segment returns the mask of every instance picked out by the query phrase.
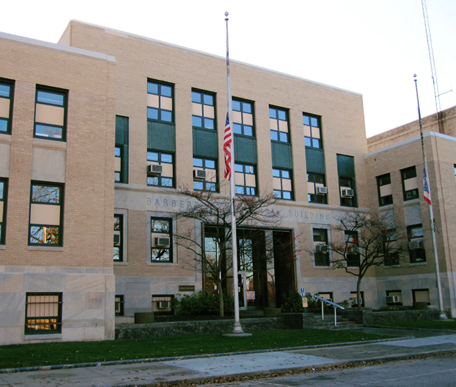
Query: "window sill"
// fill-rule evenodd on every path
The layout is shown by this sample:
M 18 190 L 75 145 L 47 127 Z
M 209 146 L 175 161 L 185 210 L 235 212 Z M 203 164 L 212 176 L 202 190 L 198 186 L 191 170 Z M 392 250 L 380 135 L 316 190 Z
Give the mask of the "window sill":
M 5 250 L 6 249 L 6 245 L 0 245 L 0 250 Z
M 399 268 L 402 266 L 398 265 L 384 265 L 385 266 L 382 268 L 386 269 L 390 269 Z
M 415 263 L 410 262 L 409 265 L 410 266 L 422 266 L 427 265 L 427 262 L 413 262 Z
M 29 341 L 37 340 L 41 340 L 39 341 L 46 340 L 51 340 L 62 339 L 62 334 L 60 333 L 52 333 L 48 334 L 25 334 L 24 336 L 24 340 L 31 340 Z
M 315 265 L 314 263 L 314 268 L 317 269 L 326 269 L 324 270 L 332 269 L 332 266 L 331 265 L 325 266 Z
M 28 250 L 31 251 L 46 251 L 63 252 L 65 248 L 58 246 L 53 247 L 49 246 L 28 246 Z
M 60 140 L 48 139 L 36 138 L 37 137 L 33 138 L 33 146 L 35 147 L 49 149 L 56 149 L 65 150 L 67 149 L 67 145 L 66 141 Z
M 10 133 L 6 133 L 2 132 L 1 134 L 0 132 L 0 143 L 11 144 L 11 135 Z
M 148 262 L 147 265 L 150 266 L 155 266 L 157 265 L 173 267 L 171 266 L 177 266 L 177 263 L 173 262 Z
M 128 266 L 128 262 L 123 262 L 113 261 L 114 265 L 117 266 Z

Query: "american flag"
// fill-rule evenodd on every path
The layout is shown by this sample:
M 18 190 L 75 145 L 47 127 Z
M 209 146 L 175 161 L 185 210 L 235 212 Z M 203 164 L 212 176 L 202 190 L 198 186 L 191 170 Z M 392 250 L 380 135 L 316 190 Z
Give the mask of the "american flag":
M 424 166 L 423 171 L 423 189 L 424 193 L 423 195 L 426 202 L 431 205 L 431 194 L 430 192 L 428 179 L 426 173 L 426 169 Z
M 227 112 L 225 129 L 224 136 L 224 146 L 223 144 L 225 163 L 225 170 L 224 175 L 226 180 L 231 180 L 231 168 L 232 146 L 231 148 L 232 140 L 232 132 L 230 126 L 229 114 Z

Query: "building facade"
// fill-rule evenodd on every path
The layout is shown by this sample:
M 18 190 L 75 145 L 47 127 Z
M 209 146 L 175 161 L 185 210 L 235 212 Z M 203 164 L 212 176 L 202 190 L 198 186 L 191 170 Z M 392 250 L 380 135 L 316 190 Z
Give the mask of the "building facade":
M 200 222 L 179 222 L 177 216 L 194 204 L 182 191 L 211 192 L 216 200 L 228 200 L 229 184 L 224 180 L 223 137 L 227 110 L 226 59 L 130 34 L 72 20 L 57 45 L 1 34 L 0 41 L 5 54 L 0 61 L 0 185 L 2 192 L 0 255 L 1 343 L 112 339 L 115 321 L 126 321 L 137 312 L 170 312 L 172 300 L 200 291 L 218 292 L 201 267 L 195 267 L 195 252 L 177 244 L 177 236 L 188 232 L 209 256 L 218 257 L 216 229 Z M 333 268 L 331 252 L 323 247 L 345 239 L 335 228 L 346 213 L 390 212 L 415 235 L 424 234 L 425 261 L 416 251 L 411 263 L 372 269 L 363 281 L 363 298 L 367 307 L 386 306 L 386 296 L 400 294 L 404 306 L 426 299 L 433 308 L 437 305 L 425 207 L 418 182 L 407 181 L 407 187 L 419 191 L 401 199 L 401 170 L 403 183 L 420 168 L 420 148 L 415 149 L 416 127 L 404 138 L 389 134 L 366 141 L 362 95 L 237 62 L 231 62 L 231 75 L 236 193 L 254 198 L 273 194 L 277 200 L 272 207 L 281 220 L 272 226 L 255 222 L 239 230 L 240 298 L 242 308 L 280 306 L 282 294 L 292 292 L 318 293 L 337 302 L 351 298 L 356 290 L 356 278 Z M 452 217 L 444 218 L 454 207 L 450 184 L 455 184 L 454 169 L 452 180 L 431 178 L 431 186 L 439 191 L 435 199 L 442 228 L 439 248 L 446 309 L 454 313 L 454 274 L 449 233 Z M 453 141 L 451 135 L 434 134 L 430 125 L 426 139 L 432 150 L 432 170 L 450 170 Z M 396 155 L 411 154 L 408 159 Z

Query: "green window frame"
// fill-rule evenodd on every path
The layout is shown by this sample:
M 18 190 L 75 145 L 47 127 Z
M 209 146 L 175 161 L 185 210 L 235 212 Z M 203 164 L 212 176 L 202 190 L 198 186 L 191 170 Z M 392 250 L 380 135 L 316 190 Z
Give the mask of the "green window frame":
M 63 246 L 63 195 L 64 187 L 60 184 L 40 182 L 32 182 L 31 187 L 30 212 L 29 225 L 29 245 Z
M 119 214 L 114 214 L 114 220 L 113 251 L 113 262 L 123 262 L 123 215 Z
M 7 134 L 11 134 L 12 124 L 13 101 L 14 97 L 14 81 L 0 78 L 0 133 Z
M 418 263 L 426 263 L 426 254 L 424 246 L 424 233 L 422 224 L 418 224 L 416 225 L 412 225 L 407 227 L 407 231 L 409 246 L 409 256 L 411 264 Z
M 68 91 L 50 88 L 43 86 L 37 86 L 36 90 L 35 113 L 34 136 L 36 138 L 59 141 L 66 141 L 67 102 L 68 96 Z
M 307 148 L 312 148 L 323 149 L 323 144 L 321 124 L 321 118 L 317 116 L 311 115 L 304 113 L 303 116 L 304 140 L 305 146 Z
M 293 200 L 293 192 L 292 171 L 290 170 L 281 169 L 273 168 L 273 194 L 275 198 L 286 200 Z
M 379 203 L 379 206 L 383 206 L 393 204 L 393 199 L 391 183 L 391 177 L 389 173 L 379 176 L 377 176 L 377 187 Z
M 259 193 L 257 192 L 256 171 L 256 167 L 253 165 L 235 163 L 235 186 L 236 194 L 241 195 L 251 196 L 255 196 Z
M 153 217 L 151 220 L 151 263 L 172 263 L 172 220 L 168 218 L 160 218 Z
M 315 266 L 322 267 L 330 267 L 330 258 L 328 244 L 328 230 L 324 228 L 313 228 L 314 255 L 314 262 Z M 326 250 L 322 247 L 317 246 L 326 246 Z
M 147 181 L 147 185 L 152 186 L 170 188 L 175 188 L 174 167 L 174 155 L 170 153 L 166 153 L 152 150 L 148 150 L 147 155 L 147 162 L 148 168 L 153 168 L 153 166 L 161 166 L 161 172 L 148 171 Z
M 147 119 L 153 121 L 157 122 L 174 123 L 174 87 L 173 85 L 151 80 L 148 80 L 147 85 L 148 100 L 147 101 Z
M 311 173 L 307 173 L 308 198 L 308 201 L 312 203 L 327 204 L 327 193 L 318 193 L 318 188 L 322 187 L 326 187 L 325 179 L 325 175 L 323 174 Z
M 217 181 L 218 183 L 217 175 L 216 160 L 200 158 L 193 157 L 193 168 L 194 166 L 193 175 L 193 190 L 198 191 L 208 191 L 217 192 Z M 204 176 L 200 175 L 198 171 L 204 171 Z
M 57 292 L 55 293 L 26 293 L 25 312 L 25 334 L 56 334 L 61 333 L 62 327 L 62 293 Z
M 124 295 L 115 295 L 115 316 L 124 316 L 124 303 L 125 303 L 124 299 Z
M 250 137 L 254 137 L 255 135 L 254 120 L 253 103 L 248 101 L 237 99 L 233 99 L 232 103 L 233 117 L 233 133 L 236 135 L 240 135 Z
M 5 244 L 6 234 L 6 218 L 7 200 L 7 196 L 8 180 L 6 179 L 0 179 L 0 245 L 4 245 Z
M 199 128 L 211 130 L 216 130 L 215 94 L 196 90 L 192 90 L 192 126 L 195 128 Z
M 415 199 L 419 198 L 418 182 L 417 179 L 416 167 L 412 166 L 401 170 L 402 183 L 403 193 L 403 200 L 406 201 Z
M 278 142 L 290 143 L 289 130 L 289 126 L 288 111 L 284 109 L 275 107 L 269 107 L 269 111 L 270 131 L 271 141 Z

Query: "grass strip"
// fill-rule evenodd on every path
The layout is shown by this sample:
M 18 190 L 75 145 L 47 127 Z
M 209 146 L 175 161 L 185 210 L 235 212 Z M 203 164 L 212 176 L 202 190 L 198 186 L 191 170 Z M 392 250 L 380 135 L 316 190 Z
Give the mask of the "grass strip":
M 387 336 L 358 332 L 305 329 L 299 330 L 271 330 L 254 332 L 252 336 L 240 337 L 227 337 L 220 334 L 209 334 L 159 337 L 90 342 L 65 342 L 12 345 L 0 346 L 0 369 L 39 366 L 43 366 L 140 359 L 236 352 L 316 345 L 381 339 Z

